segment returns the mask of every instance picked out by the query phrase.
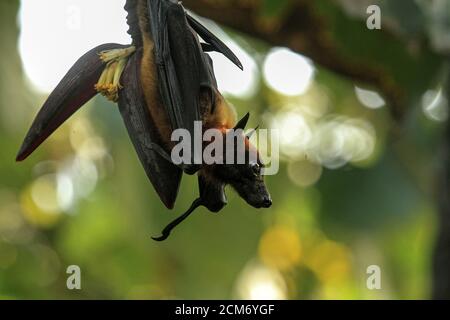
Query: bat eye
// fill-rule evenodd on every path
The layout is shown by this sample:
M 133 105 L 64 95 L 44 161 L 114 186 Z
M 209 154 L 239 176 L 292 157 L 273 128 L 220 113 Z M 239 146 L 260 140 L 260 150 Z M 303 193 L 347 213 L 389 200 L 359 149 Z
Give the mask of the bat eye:
M 255 163 L 256 164 L 251 164 L 251 168 L 253 173 L 254 173 L 255 176 L 259 176 L 261 173 L 261 166 L 259 164 Z

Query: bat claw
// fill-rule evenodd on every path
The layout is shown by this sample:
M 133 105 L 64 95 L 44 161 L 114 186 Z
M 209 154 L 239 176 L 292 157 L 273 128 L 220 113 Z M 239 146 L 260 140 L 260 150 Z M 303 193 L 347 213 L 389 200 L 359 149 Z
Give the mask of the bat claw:
M 159 242 L 162 242 L 166 240 L 169 236 L 171 234 L 166 234 L 168 235 L 162 235 L 158 237 L 152 237 L 151 236 L 152 240 Z

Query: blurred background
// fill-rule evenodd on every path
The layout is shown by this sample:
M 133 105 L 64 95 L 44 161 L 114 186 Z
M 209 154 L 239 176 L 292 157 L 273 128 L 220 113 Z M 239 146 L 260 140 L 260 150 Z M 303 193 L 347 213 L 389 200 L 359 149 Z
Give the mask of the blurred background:
M 167 242 L 157 243 L 149 239 L 188 207 L 197 194 L 196 177 L 184 177 L 175 211 L 169 212 L 158 199 L 137 158 L 116 106 L 98 96 L 66 123 L 24 163 L 14 163 L 15 155 L 37 110 L 71 65 L 84 53 L 98 44 L 109 42 L 129 43 L 123 0 L 5 0 L 0 2 L 0 71 L 0 298 L 111 299 L 418 299 L 450 298 L 449 139 L 448 117 L 450 30 L 450 2 L 446 0 L 363 1 L 359 0 L 250 0 L 232 1 L 184 0 L 186 7 L 217 22 L 202 20 L 236 52 L 246 68 L 242 73 L 220 55 L 213 54 L 219 86 L 241 115 L 251 110 L 251 125 L 280 129 L 280 173 L 266 178 L 275 205 L 261 212 L 248 206 L 230 188 L 228 205 L 218 216 L 201 209 L 180 227 Z M 72 264 L 82 267 L 82 291 L 68 291 L 66 268 Z M 382 270 L 382 290 L 369 290 L 366 285 L 367 267 L 377 264 Z M 366 25 L 368 5 L 377 4 L 381 7 L 382 30 L 369 30 Z

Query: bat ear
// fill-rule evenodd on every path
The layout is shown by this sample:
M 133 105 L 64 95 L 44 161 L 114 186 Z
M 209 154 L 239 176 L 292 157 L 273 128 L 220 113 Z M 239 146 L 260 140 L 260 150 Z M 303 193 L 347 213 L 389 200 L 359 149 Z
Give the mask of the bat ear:
M 234 130 L 239 130 L 237 129 L 245 130 L 245 128 L 248 122 L 250 115 L 250 113 L 247 113 L 236 125 L 234 128 Z

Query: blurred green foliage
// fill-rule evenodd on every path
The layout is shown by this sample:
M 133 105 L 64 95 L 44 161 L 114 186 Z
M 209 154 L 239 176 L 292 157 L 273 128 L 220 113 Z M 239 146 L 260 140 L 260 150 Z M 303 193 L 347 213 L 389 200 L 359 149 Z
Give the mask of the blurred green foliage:
M 232 190 L 228 190 L 229 204 L 218 216 L 202 209 L 179 228 L 168 242 L 156 243 L 150 239 L 177 213 L 185 209 L 197 195 L 195 177 L 185 177 L 175 211 L 169 213 L 157 198 L 140 165 L 115 106 L 98 97 L 67 123 L 26 162 L 17 165 L 13 160 L 26 130 L 38 107 L 45 98 L 36 95 L 28 88 L 17 51 L 18 28 L 16 24 L 18 1 L 1 1 L 0 6 L 0 32 L 4 50 L 0 52 L 0 262 L 0 298 L 113 299 L 160 299 L 164 298 L 209 299 L 272 297 L 295 299 L 360 299 L 381 298 L 412 299 L 429 297 L 431 271 L 430 259 L 435 231 L 436 210 L 434 176 L 439 163 L 438 146 L 443 124 L 426 116 L 422 109 L 422 98 L 427 90 L 439 90 L 446 70 L 437 50 L 403 60 L 408 47 L 402 39 L 394 47 L 384 48 L 385 35 L 380 33 L 372 43 L 364 42 L 364 21 L 343 9 L 321 1 L 321 13 L 333 21 L 332 36 L 340 45 L 340 49 L 351 58 L 389 61 L 389 74 L 409 90 L 405 123 L 401 128 L 392 120 L 389 102 L 383 108 L 369 109 L 356 97 L 353 80 L 341 77 L 318 65 L 312 86 L 304 95 L 287 97 L 272 89 L 260 73 L 256 93 L 249 98 L 229 97 L 241 114 L 250 109 L 254 112 L 253 125 L 259 121 L 270 127 L 273 119 L 307 104 L 313 111 L 323 107 L 324 112 L 309 119 L 318 125 L 334 116 L 358 119 L 372 127 L 377 141 L 369 158 L 332 169 L 326 168 L 304 155 L 283 154 L 280 173 L 266 178 L 274 203 L 271 209 L 259 212 L 245 204 Z M 416 40 L 433 33 L 434 21 L 422 5 L 401 5 L 385 0 L 390 19 L 397 22 L 401 33 Z M 71 204 L 64 208 L 47 206 L 59 201 L 57 189 L 65 184 L 61 178 L 74 173 L 79 179 Z M 382 268 L 383 290 L 371 291 L 366 288 L 366 270 L 369 265 L 378 265 Z M 66 287 L 68 265 L 80 265 L 82 272 L 82 291 L 69 291 Z M 264 15 L 281 14 L 288 2 L 264 0 Z M 261 44 L 255 54 L 260 68 L 270 48 Z M 245 47 L 252 41 L 239 36 L 239 43 Z M 408 67 L 417 64 L 413 75 Z M 347 8 L 357 2 L 347 1 Z M 314 171 L 310 181 L 303 181 Z

